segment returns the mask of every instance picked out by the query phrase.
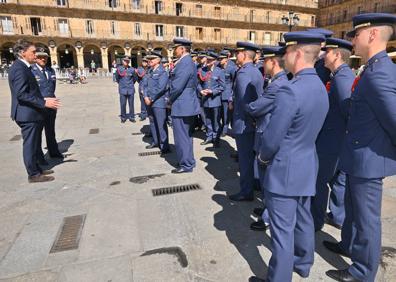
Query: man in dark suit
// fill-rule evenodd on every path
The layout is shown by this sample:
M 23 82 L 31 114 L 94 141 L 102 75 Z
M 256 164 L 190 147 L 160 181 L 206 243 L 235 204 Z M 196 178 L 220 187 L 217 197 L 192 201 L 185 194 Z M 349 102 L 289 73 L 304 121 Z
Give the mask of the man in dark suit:
M 56 81 L 56 77 L 55 72 L 52 68 L 47 66 L 48 55 L 43 48 L 39 48 L 38 52 L 36 52 L 36 63 L 32 67 L 32 72 L 39 86 L 41 94 L 44 98 L 49 97 L 55 98 Z M 44 121 L 43 125 L 44 127 L 48 152 L 51 158 L 63 158 L 63 155 L 59 151 L 58 146 L 55 135 L 55 122 L 57 111 L 52 109 L 45 109 L 44 112 Z M 47 165 L 48 164 L 44 158 L 44 156 L 41 146 L 42 134 L 40 133 L 39 143 L 38 148 L 38 158 L 39 164 Z
M 33 43 L 23 40 L 18 40 L 14 47 L 14 53 L 18 58 L 11 67 L 9 73 L 9 84 L 11 92 L 11 117 L 18 125 L 21 129 L 21 133 L 23 138 L 23 154 L 24 162 L 28 175 L 28 180 L 30 183 L 35 182 L 45 182 L 54 180 L 53 176 L 46 175 L 54 172 L 52 171 L 43 171 L 39 166 L 37 162 L 37 154 L 40 134 L 43 126 L 44 114 L 44 109 L 49 108 L 55 110 L 60 107 L 60 101 L 56 98 L 43 98 L 36 80 L 31 71 L 31 64 L 35 63 L 36 59 L 36 49 Z

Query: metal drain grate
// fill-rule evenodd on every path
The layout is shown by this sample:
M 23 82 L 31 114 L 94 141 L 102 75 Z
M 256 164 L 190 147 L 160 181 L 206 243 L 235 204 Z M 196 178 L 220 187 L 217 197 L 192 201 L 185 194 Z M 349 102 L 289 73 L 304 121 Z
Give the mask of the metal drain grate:
M 176 193 L 192 191 L 196 190 L 200 190 L 202 189 L 199 184 L 188 184 L 190 185 L 185 185 L 175 186 L 165 187 L 156 189 L 152 189 L 153 196 L 158 196 L 172 194 Z
M 17 141 L 21 140 L 22 135 L 21 137 L 21 135 L 16 135 L 12 137 L 9 141 Z
M 59 231 L 55 241 L 50 251 L 50 253 L 60 252 L 69 250 L 78 249 L 80 239 L 85 220 L 87 214 L 82 214 L 84 215 L 80 215 L 65 217 Z
M 89 134 L 98 134 L 99 132 L 99 128 L 93 128 L 89 130 Z
M 145 156 L 160 155 L 161 153 L 161 151 L 151 151 L 149 152 L 142 152 L 138 153 L 138 156 L 142 157 Z
M 132 135 L 143 135 L 145 133 L 139 132 L 134 132 L 136 133 L 132 133 Z

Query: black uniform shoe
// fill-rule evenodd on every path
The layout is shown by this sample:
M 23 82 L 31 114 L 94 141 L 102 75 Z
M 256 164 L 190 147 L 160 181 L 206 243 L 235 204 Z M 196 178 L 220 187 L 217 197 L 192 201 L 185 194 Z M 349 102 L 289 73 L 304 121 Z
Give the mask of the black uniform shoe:
M 144 148 L 148 149 L 152 149 L 158 146 L 154 144 L 149 144 L 151 145 L 148 145 Z
M 249 282 L 266 282 L 266 280 L 264 279 L 259 278 L 255 276 L 251 276 L 248 281 Z
M 171 153 L 171 150 L 169 149 L 165 149 L 167 150 L 161 150 L 160 158 L 161 157 L 163 157 L 167 154 Z
M 235 201 L 253 201 L 254 199 L 254 197 L 252 196 L 244 196 L 244 195 L 237 193 L 239 194 L 230 195 L 229 198 L 230 200 Z
M 332 220 L 328 215 L 326 216 L 325 217 L 325 223 L 334 227 L 340 230 L 341 230 L 342 226 L 334 222 L 333 218 Z
M 174 169 L 170 172 L 176 174 L 186 173 L 190 173 L 193 171 L 191 170 L 186 170 L 182 168 L 178 168 Z
M 135 118 L 129 119 L 131 121 L 129 122 L 135 123 L 136 123 L 136 122 Z
M 205 145 L 209 144 L 213 142 L 214 141 L 208 139 L 200 143 L 200 145 Z
M 359 282 L 361 281 L 355 278 L 349 273 L 348 269 L 343 269 L 345 270 L 330 270 L 326 272 L 326 275 L 333 279 L 337 281 L 344 282 Z
M 250 229 L 256 231 L 265 231 L 269 225 L 268 225 L 262 220 L 258 220 L 257 222 L 253 222 L 250 226 Z
M 122 118 L 121 119 L 121 123 L 125 123 L 126 121 L 126 119 Z
M 350 257 L 350 255 L 349 255 L 340 247 L 339 243 L 336 243 L 328 241 L 323 241 L 323 245 L 329 250 L 332 252 L 333 252 L 346 257 Z
M 253 210 L 253 214 L 254 214 L 259 217 L 261 217 L 265 209 L 263 208 L 256 208 Z

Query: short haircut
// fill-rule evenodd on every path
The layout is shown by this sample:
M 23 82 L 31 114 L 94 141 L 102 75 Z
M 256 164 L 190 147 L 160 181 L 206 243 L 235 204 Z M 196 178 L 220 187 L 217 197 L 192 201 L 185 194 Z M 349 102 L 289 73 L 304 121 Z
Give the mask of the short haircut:
M 280 68 L 284 69 L 285 65 L 284 60 L 283 61 L 282 57 L 278 57 L 278 56 L 270 58 L 276 61 L 277 61 L 278 64 Z
M 13 45 L 13 50 L 14 54 L 17 58 L 21 56 L 21 54 L 20 53 L 25 51 L 30 47 L 35 45 L 31 42 L 23 39 L 18 39 L 14 46 Z
M 382 41 L 386 41 L 386 42 L 390 40 L 394 34 L 395 30 L 395 28 L 391 26 L 379 26 L 378 28 L 380 33 L 380 37 Z
M 244 51 L 246 55 L 249 59 L 254 60 L 256 56 L 256 52 L 251 50 L 244 50 Z
M 350 57 L 351 55 L 351 51 L 347 50 L 349 49 L 342 48 L 338 48 L 333 50 L 335 51 L 333 52 L 340 52 L 341 58 L 346 64 L 349 64 Z
M 321 46 L 319 45 L 305 44 L 301 44 L 299 45 L 294 45 L 294 50 L 300 49 L 304 54 L 304 59 L 306 63 L 315 63 L 318 57 L 321 50 Z

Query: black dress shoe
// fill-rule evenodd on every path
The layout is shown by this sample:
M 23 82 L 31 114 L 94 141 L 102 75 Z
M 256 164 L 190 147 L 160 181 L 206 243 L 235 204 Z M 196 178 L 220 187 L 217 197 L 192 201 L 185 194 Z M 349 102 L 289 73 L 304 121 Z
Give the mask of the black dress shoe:
M 258 220 L 257 222 L 253 222 L 250 226 L 250 229 L 256 231 L 265 231 L 269 225 L 268 225 L 262 220 Z
M 129 119 L 131 121 L 129 122 L 135 123 L 136 123 L 136 122 L 135 118 Z
M 143 135 L 145 136 L 143 137 L 150 138 L 152 137 L 152 134 L 150 133 L 148 133 Z
M 146 120 L 146 117 L 140 117 L 140 121 L 142 121 Z
M 350 255 L 349 255 L 340 247 L 339 243 L 336 243 L 328 241 L 323 241 L 323 245 L 329 250 L 332 252 L 339 254 L 346 257 L 350 257 Z
M 171 173 L 178 174 L 185 173 L 189 173 L 193 171 L 191 170 L 186 170 L 182 168 L 176 168 L 177 169 L 173 169 L 171 172 Z
M 157 144 L 152 144 L 148 145 L 144 148 L 148 149 L 152 149 L 159 146 L 155 145 Z
M 259 278 L 255 276 L 251 276 L 248 281 L 249 282 L 266 282 L 266 280 L 264 279 Z
M 263 208 L 255 208 L 253 211 L 253 212 L 256 216 L 261 217 L 265 209 Z
M 333 279 L 337 281 L 344 282 L 359 282 L 361 281 L 355 278 L 349 273 L 348 269 L 343 269 L 345 270 L 330 270 L 326 272 L 326 275 Z
M 122 118 L 121 119 L 121 123 L 125 123 L 126 121 L 126 119 Z
M 253 201 L 254 199 L 254 197 L 252 196 L 245 196 L 238 193 L 239 194 L 230 195 L 229 198 L 230 200 L 235 201 Z
M 161 150 L 160 158 L 161 157 L 162 157 L 166 155 L 167 154 L 171 153 L 171 150 L 169 149 L 165 149 L 167 150 Z
M 342 226 L 334 222 L 335 221 L 328 216 L 325 216 L 325 223 L 334 227 L 340 230 L 342 229 Z
M 212 142 L 213 141 L 208 139 L 200 143 L 200 145 L 206 145 L 212 143 Z

